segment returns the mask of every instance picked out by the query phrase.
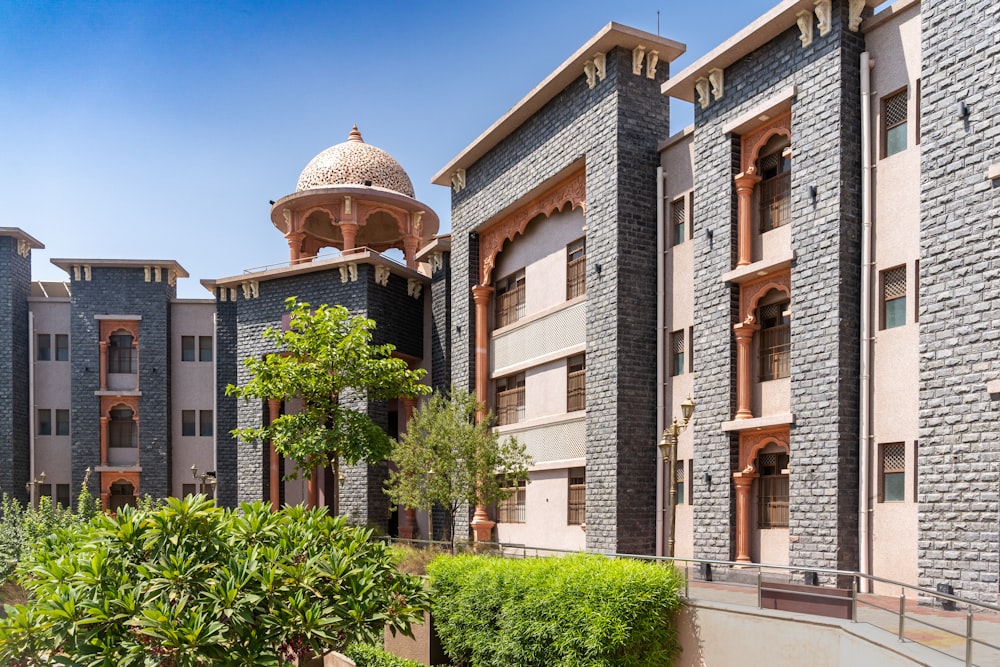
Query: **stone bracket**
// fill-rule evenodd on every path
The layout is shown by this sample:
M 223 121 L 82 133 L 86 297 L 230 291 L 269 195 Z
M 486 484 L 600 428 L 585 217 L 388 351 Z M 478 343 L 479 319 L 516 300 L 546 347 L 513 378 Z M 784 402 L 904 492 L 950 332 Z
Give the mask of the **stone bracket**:
M 800 32 L 799 38 L 803 48 L 810 46 L 813 42 L 814 22 L 814 16 L 813 12 L 806 10 L 798 11 L 796 22 Z
M 451 183 L 453 191 L 457 193 L 466 187 L 466 174 L 465 169 L 458 169 L 451 175 Z
M 832 30 L 832 15 L 831 0 L 816 0 L 815 5 L 815 12 L 818 22 L 818 27 L 820 36 L 826 36 Z
M 17 251 L 18 255 L 25 258 L 29 257 L 31 248 L 31 245 L 28 241 L 21 239 L 18 240 Z
M 602 52 L 594 53 L 593 59 L 584 62 L 584 72 L 587 82 L 589 88 L 593 90 L 598 82 L 606 79 L 606 54 Z
M 410 278 L 408 281 L 408 287 L 407 294 L 413 298 L 419 300 L 423 286 L 421 281 L 417 279 Z
M 374 277 L 375 283 L 382 286 L 387 286 L 390 274 L 391 273 L 388 267 L 380 266 L 375 267 Z
M 91 281 L 91 269 L 90 265 L 72 265 L 74 281 L 81 281 L 81 271 L 82 273 L 82 279 L 85 281 Z
M 358 278 L 357 263 L 350 263 L 345 265 L 341 265 L 339 269 L 342 283 L 352 282 L 356 282 Z
M 860 28 L 862 21 L 862 14 L 866 6 L 866 0 L 849 0 L 849 29 L 853 32 L 857 32 Z
M 259 281 L 245 281 L 241 283 L 244 299 L 255 299 L 259 297 Z

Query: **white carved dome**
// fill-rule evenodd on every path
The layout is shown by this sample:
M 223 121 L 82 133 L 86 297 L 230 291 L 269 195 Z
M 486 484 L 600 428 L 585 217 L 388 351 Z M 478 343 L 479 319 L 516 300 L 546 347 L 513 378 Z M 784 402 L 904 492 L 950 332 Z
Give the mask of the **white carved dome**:
M 414 190 L 410 178 L 400 164 L 383 149 L 364 143 L 356 124 L 350 133 L 347 141 L 328 148 L 312 159 L 302 172 L 297 183 L 296 192 L 305 190 L 342 185 L 369 185 L 394 191 L 414 198 Z

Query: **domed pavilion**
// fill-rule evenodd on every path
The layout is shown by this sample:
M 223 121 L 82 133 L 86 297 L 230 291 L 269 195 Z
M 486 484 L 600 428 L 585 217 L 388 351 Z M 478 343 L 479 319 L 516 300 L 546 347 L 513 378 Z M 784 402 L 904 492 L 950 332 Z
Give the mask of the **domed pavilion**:
M 391 249 L 402 250 L 407 267 L 416 268 L 416 252 L 434 237 L 439 227 L 438 217 L 428 206 L 415 199 L 412 182 L 402 166 L 384 150 L 365 143 L 355 124 L 346 141 L 325 149 L 308 163 L 299 177 L 295 193 L 283 197 L 272 206 L 271 221 L 284 235 L 289 245 L 291 263 L 296 264 L 312 261 L 323 248 L 334 247 L 346 254 L 359 249 L 370 249 L 381 253 Z

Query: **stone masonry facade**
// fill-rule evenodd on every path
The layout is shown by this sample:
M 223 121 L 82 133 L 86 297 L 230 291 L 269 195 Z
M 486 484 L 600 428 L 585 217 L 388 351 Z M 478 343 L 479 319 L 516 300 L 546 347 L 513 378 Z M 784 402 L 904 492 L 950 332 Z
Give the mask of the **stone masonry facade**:
M 735 472 L 737 437 L 719 428 L 735 414 L 735 362 L 733 325 L 737 322 L 738 288 L 719 279 L 736 263 L 736 203 L 734 177 L 739 171 L 739 140 L 722 132 L 722 126 L 794 84 L 797 91 L 792 103 L 792 245 L 796 258 L 791 270 L 791 410 L 796 419 L 790 430 L 792 472 L 790 478 L 789 563 L 852 570 L 857 564 L 857 401 L 859 328 L 860 190 L 856 180 L 842 175 L 860 173 L 859 62 L 864 38 L 848 29 L 848 2 L 833 2 L 833 29 L 803 49 L 797 29 L 790 29 L 744 59 L 725 69 L 725 97 L 703 110 L 696 105 L 695 160 L 695 328 L 699 353 L 696 360 L 697 416 L 693 423 L 699 470 Z M 700 557 L 730 559 L 734 553 L 734 490 L 731 483 L 708 485 L 695 476 L 695 554 Z M 814 203 L 808 195 L 810 185 L 819 193 Z
M 0 236 L 0 349 L 10 352 L 0 355 L 0 435 L 0 490 L 22 501 L 26 500 L 25 485 L 30 476 L 29 443 L 29 355 L 28 300 L 30 293 L 30 250 L 27 257 L 18 253 L 18 239 L 13 236 Z
M 466 171 L 466 187 L 452 196 L 452 269 L 455 281 L 451 302 L 453 337 L 452 376 L 457 386 L 474 387 L 474 310 L 470 289 L 478 280 L 478 230 L 539 187 L 578 168 L 586 168 L 587 231 L 587 427 L 587 548 L 628 553 L 653 553 L 655 546 L 655 384 L 656 204 L 654 183 L 658 158 L 656 147 L 669 127 L 669 108 L 658 88 L 667 75 L 667 65 L 661 61 L 655 80 L 633 75 L 631 53 L 616 48 L 607 54 L 607 78 L 590 90 L 582 74 Z
M 940 583 L 951 583 L 957 594 L 997 604 L 1000 568 L 998 517 L 1000 510 L 1000 396 L 987 386 L 1000 380 L 1000 289 L 1000 181 L 987 178 L 988 166 L 1000 163 L 1000 123 L 996 122 L 1000 99 L 1000 3 L 937 0 L 920 4 L 923 66 L 920 106 L 921 168 L 920 355 L 918 477 L 919 528 L 918 551 L 920 585 L 933 588 Z M 964 119 L 957 112 L 958 102 L 966 103 L 969 113 Z

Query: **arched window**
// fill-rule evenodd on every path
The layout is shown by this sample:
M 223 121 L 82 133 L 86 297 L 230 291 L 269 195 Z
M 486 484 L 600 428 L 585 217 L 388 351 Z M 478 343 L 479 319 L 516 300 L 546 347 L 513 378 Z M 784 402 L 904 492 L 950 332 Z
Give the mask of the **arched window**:
M 761 233 L 767 232 L 790 222 L 791 178 L 791 151 L 788 137 L 781 135 L 774 135 L 761 150 L 757 163 L 758 173 L 762 179 L 759 185 L 759 220 Z
M 137 430 L 132 409 L 125 407 L 119 407 L 109 410 L 108 435 L 108 447 L 131 448 L 137 447 Z
M 772 289 L 760 302 L 757 309 L 757 318 L 761 327 L 760 332 L 759 354 L 760 380 L 766 381 L 789 377 L 790 371 L 789 365 L 790 349 L 790 302 L 786 294 Z
M 107 373 L 135 374 L 135 353 L 132 334 L 120 331 L 109 336 L 107 363 Z

